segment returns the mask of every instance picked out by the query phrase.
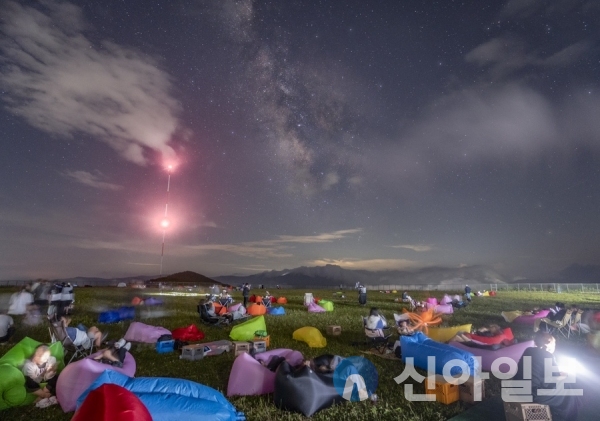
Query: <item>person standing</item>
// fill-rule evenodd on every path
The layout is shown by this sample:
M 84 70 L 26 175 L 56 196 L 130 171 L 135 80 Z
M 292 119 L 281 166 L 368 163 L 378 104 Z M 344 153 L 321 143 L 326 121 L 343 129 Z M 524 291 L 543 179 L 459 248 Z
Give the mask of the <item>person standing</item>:
M 243 287 L 242 293 L 243 295 L 243 305 L 246 309 L 247 306 L 250 294 L 250 285 L 247 283 L 245 283 Z
M 361 284 L 359 284 L 358 289 L 359 294 L 358 297 L 359 304 L 364 306 L 367 302 L 367 290 L 365 286 Z
M 468 302 L 471 302 L 471 293 L 472 291 L 470 286 L 468 285 L 466 285 L 465 288 L 465 296 Z

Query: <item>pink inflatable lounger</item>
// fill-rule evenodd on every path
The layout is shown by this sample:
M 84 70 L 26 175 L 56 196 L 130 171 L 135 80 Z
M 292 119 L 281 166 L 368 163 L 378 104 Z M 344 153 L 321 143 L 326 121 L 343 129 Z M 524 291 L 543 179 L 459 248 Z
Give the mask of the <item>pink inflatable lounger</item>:
M 125 340 L 131 342 L 156 343 L 159 338 L 163 335 L 170 335 L 171 331 L 167 330 L 166 328 L 155 326 L 148 325 L 138 322 L 132 322 L 129 327 L 124 337 Z
M 231 370 L 227 390 L 227 396 L 231 396 L 238 395 L 242 396 L 253 395 L 259 395 L 273 393 L 275 388 L 275 381 L 276 373 L 271 371 L 266 367 L 261 364 L 261 360 L 267 365 L 272 357 L 284 357 L 287 362 L 293 366 L 301 364 L 303 360 L 303 356 L 300 352 L 289 349 L 277 349 L 258 354 L 255 359 L 247 353 L 240 354 L 235 360 Z
M 64 412 L 70 412 L 76 409 L 77 400 L 82 393 L 106 370 L 113 370 L 131 377 L 135 376 L 136 368 L 136 364 L 135 360 L 131 354 L 127 352 L 122 369 L 120 368 L 93 360 L 99 353 L 95 353 L 90 357 L 68 364 L 59 376 L 56 389 L 57 399 Z

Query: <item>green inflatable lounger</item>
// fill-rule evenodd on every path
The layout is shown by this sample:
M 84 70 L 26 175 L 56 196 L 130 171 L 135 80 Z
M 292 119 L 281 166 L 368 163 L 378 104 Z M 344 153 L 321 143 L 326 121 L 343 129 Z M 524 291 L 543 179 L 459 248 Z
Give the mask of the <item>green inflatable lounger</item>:
M 230 338 L 236 341 L 249 341 L 255 338 L 255 332 L 260 331 L 267 331 L 264 316 L 261 316 L 253 318 L 236 326 L 231 330 L 230 334 Z
M 28 337 L 25 337 L 5 354 L 0 360 L 0 411 L 10 407 L 28 405 L 33 403 L 37 397 L 33 394 L 27 393 L 25 386 L 25 378 L 22 372 L 22 367 L 26 359 L 32 356 L 35 348 L 42 343 L 34 340 Z M 51 355 L 57 359 L 59 373 L 64 367 L 64 350 L 61 342 L 57 342 L 50 345 Z

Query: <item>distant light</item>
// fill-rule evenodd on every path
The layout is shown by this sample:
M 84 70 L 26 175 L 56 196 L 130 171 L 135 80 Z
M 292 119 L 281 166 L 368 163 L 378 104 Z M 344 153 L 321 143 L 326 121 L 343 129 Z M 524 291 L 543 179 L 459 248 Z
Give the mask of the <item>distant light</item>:
M 170 223 L 169 219 L 165 218 L 163 218 L 160 224 L 163 229 L 165 229 L 169 227 Z

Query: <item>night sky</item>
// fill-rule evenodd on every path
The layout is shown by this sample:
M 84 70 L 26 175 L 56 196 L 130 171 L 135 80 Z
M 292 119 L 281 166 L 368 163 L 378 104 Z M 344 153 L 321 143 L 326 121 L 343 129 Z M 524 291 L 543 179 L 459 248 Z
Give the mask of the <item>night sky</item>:
M 600 263 L 600 2 L 595 0 L 425 1 L 342 1 L 120 0 L 61 2 L 0 1 L 0 135 L 0 280 L 45 277 L 159 275 L 163 232 L 160 226 L 167 200 L 167 165 L 172 165 L 163 274 L 191 270 L 208 276 L 257 273 L 266 270 L 332 264 L 351 269 L 413 269 L 432 266 L 488 265 L 511 279 L 551 276 L 569 265 Z

